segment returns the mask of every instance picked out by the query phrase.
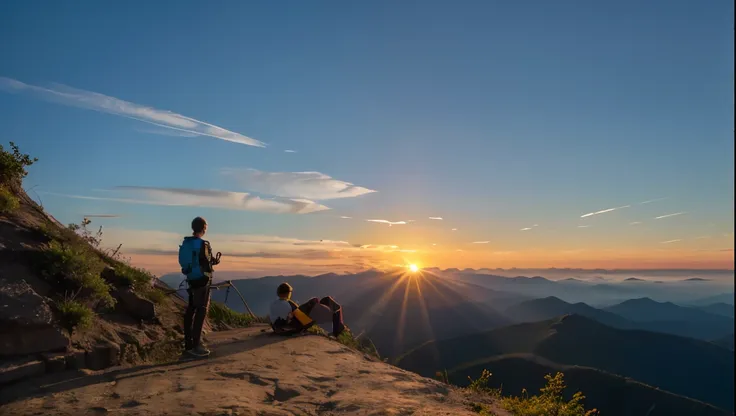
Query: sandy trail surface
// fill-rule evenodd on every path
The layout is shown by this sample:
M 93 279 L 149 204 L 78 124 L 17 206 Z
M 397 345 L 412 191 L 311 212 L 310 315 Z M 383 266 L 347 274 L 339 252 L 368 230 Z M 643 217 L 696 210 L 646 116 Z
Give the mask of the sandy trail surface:
M 112 369 L 83 375 L 76 373 L 60 373 L 5 387 L 0 392 L 0 415 L 264 415 L 478 415 L 469 409 L 469 402 L 465 392 L 378 361 L 322 336 L 312 335 L 288 338 L 271 335 L 260 326 L 209 334 L 209 343 L 213 353 L 209 358 L 154 365 Z

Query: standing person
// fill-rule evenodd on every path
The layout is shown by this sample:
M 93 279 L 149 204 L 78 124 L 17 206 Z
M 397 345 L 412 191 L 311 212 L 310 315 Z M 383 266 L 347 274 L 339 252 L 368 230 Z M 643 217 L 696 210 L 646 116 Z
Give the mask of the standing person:
M 188 283 L 188 304 L 184 318 L 185 354 L 201 357 L 209 356 L 210 352 L 201 342 L 202 329 L 207 315 L 210 299 L 210 285 L 213 274 L 213 266 L 219 263 L 219 257 L 213 257 L 210 243 L 202 238 L 207 230 L 207 221 L 201 217 L 196 217 L 191 224 L 193 236 L 185 237 L 179 249 L 179 263 Z

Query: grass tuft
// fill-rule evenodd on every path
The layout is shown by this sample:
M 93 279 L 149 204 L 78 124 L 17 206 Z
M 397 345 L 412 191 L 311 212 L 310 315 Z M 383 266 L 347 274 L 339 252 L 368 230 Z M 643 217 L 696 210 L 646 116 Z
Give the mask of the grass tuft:
M 59 302 L 55 305 L 60 324 L 68 333 L 71 338 L 74 331 L 80 329 L 85 329 L 91 327 L 95 313 L 87 306 L 79 302 L 72 299 L 66 299 Z
M 14 212 L 19 208 L 20 204 L 19 199 L 10 191 L 4 186 L 0 185 L 0 213 L 10 213 Z
M 239 327 L 247 327 L 259 321 L 248 314 L 237 312 L 231 309 L 224 304 L 219 302 L 211 301 L 209 306 L 208 317 L 211 325 L 218 329 L 223 329 Z

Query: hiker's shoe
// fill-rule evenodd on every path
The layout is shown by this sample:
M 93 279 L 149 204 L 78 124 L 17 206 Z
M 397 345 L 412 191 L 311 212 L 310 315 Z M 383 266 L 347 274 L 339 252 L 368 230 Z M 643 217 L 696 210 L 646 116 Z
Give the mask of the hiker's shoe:
M 211 351 L 202 345 L 199 345 L 192 350 L 193 353 L 198 356 L 206 356 L 210 355 Z

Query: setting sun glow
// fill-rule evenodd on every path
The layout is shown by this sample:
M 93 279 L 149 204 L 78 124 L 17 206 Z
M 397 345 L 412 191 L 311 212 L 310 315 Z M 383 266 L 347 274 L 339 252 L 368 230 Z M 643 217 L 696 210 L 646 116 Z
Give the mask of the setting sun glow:
M 419 267 L 415 264 L 410 264 L 408 267 L 410 271 L 414 273 L 419 271 Z

